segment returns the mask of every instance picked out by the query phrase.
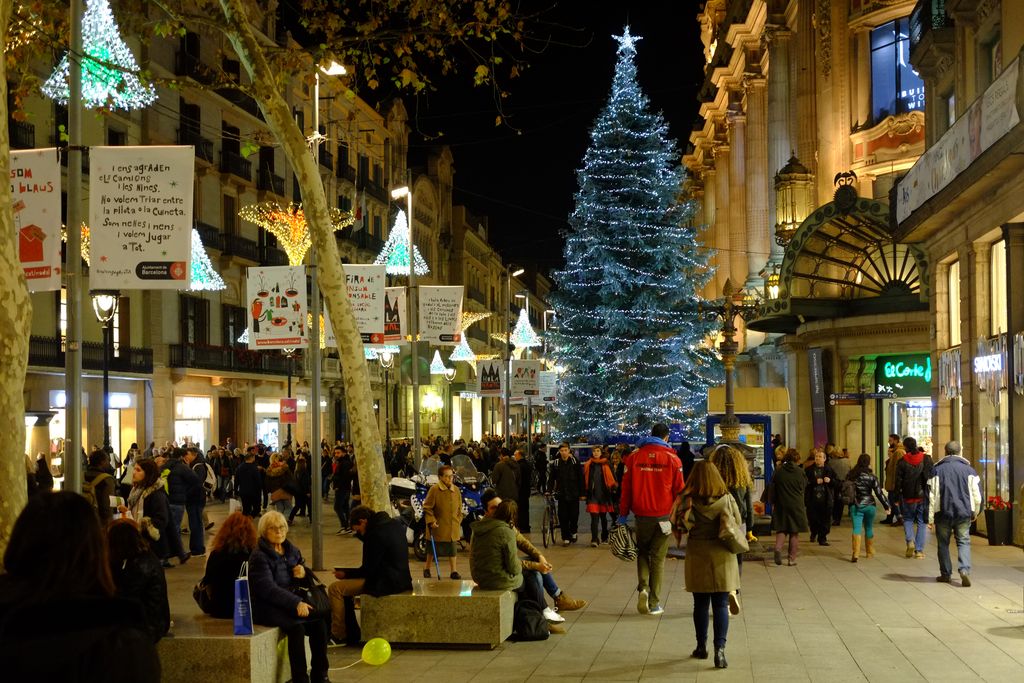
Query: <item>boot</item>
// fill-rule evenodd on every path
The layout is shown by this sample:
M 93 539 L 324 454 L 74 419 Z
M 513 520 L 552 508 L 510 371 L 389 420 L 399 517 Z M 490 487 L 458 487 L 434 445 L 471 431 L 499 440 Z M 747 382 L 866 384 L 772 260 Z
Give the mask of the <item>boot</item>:
M 572 598 L 563 591 L 554 599 L 556 609 L 559 611 L 572 611 L 580 609 L 584 607 L 588 604 L 587 601 Z
M 869 559 L 874 557 L 874 542 L 873 538 L 869 539 L 866 539 L 865 543 L 866 545 L 866 555 Z
M 906 543 L 905 557 L 910 558 L 914 557 L 915 549 L 914 544 L 911 540 Z
M 852 553 L 851 562 L 855 563 L 857 562 L 861 547 L 861 536 L 854 536 L 852 540 Z

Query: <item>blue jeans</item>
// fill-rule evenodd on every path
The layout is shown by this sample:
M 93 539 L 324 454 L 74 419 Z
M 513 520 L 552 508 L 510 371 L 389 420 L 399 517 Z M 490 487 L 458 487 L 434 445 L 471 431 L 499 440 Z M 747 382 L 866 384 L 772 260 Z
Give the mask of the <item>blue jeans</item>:
M 942 576 L 950 576 L 952 572 L 949 544 L 951 535 L 955 534 L 958 558 L 958 571 L 962 574 L 970 574 L 971 566 L 970 534 L 971 518 L 953 520 L 941 514 L 937 514 L 934 519 L 935 533 L 938 546 L 937 552 L 940 570 Z
M 864 534 L 867 539 L 872 539 L 874 535 L 873 529 L 873 525 L 876 513 L 876 506 L 872 505 L 857 505 L 855 504 L 850 506 L 850 514 L 853 528 L 852 533 L 854 537 Z
M 271 507 L 282 514 L 287 519 L 290 515 L 293 508 L 293 499 L 289 498 L 271 502 Z
M 181 540 L 181 525 L 186 509 L 184 505 L 169 504 L 170 519 L 166 530 L 167 540 L 168 556 L 176 556 L 180 559 L 185 558 L 185 552 Z M 200 521 L 200 528 L 202 528 L 201 519 Z
M 546 603 L 544 599 L 544 591 L 542 587 L 542 581 L 540 573 L 534 570 L 522 569 L 523 583 L 519 588 L 515 589 L 520 598 L 532 600 L 542 609 L 546 608 Z
M 925 544 L 927 524 L 925 519 L 927 508 L 927 502 L 923 500 L 919 502 L 902 502 L 901 507 L 903 514 L 905 537 L 907 543 L 914 542 L 914 547 L 916 552 L 922 552 Z M 915 523 L 917 525 L 916 534 L 914 527 Z
M 189 550 L 194 555 L 201 555 L 205 553 L 205 545 L 204 543 L 205 531 L 203 519 L 203 513 L 204 503 L 197 503 L 184 506 L 188 516 L 190 533 L 189 536 Z
M 546 593 L 554 599 L 560 591 L 550 571 L 547 573 L 541 574 L 542 584 Z
M 714 649 L 723 648 L 726 644 L 729 621 L 728 592 L 716 592 L 714 593 L 693 593 L 694 607 L 693 617 L 696 639 L 698 646 L 706 644 L 708 632 L 709 616 L 709 606 L 713 617 Z

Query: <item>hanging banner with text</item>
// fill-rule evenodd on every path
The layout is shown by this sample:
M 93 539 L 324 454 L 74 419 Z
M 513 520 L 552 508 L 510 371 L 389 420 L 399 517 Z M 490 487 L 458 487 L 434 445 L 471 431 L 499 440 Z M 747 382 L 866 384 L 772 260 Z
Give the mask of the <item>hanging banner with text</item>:
M 557 373 L 554 371 L 541 371 L 539 374 L 539 394 L 542 401 L 546 403 L 550 403 L 555 402 L 557 395 Z
M 503 384 L 502 379 L 503 373 L 502 369 L 505 362 L 499 359 L 490 359 L 488 360 L 478 360 L 476 364 L 476 372 L 478 385 L 476 393 L 481 397 L 492 396 L 502 396 Z
M 419 322 L 419 339 L 425 341 L 438 345 L 457 345 L 461 340 L 463 286 L 418 286 L 419 304 L 418 318 Z
M 248 336 L 250 349 L 308 348 L 307 313 L 305 266 L 280 266 L 276 267 L 253 267 L 248 269 L 246 287 L 249 310 Z
M 364 343 L 380 344 L 384 342 L 385 310 L 385 265 L 356 265 L 346 264 L 344 267 L 349 301 L 361 339 Z
M 29 150 L 11 150 L 10 155 L 10 182 L 14 227 L 17 234 L 19 259 L 23 269 L 30 292 L 55 291 L 61 289 L 61 213 L 60 209 L 61 189 L 61 167 L 56 148 Z
M 407 333 L 407 304 L 405 287 L 387 287 L 385 291 L 384 316 L 384 342 L 388 344 L 398 344 L 405 343 Z
M 189 146 L 90 147 L 90 187 L 89 210 L 90 244 L 90 289 L 187 289 L 189 285 L 193 212 L 194 147 Z
M 541 370 L 540 360 L 511 360 L 511 382 L 510 391 L 511 397 L 535 397 L 540 395 L 539 378 Z
M 298 398 L 280 398 L 279 421 L 283 424 L 297 424 Z

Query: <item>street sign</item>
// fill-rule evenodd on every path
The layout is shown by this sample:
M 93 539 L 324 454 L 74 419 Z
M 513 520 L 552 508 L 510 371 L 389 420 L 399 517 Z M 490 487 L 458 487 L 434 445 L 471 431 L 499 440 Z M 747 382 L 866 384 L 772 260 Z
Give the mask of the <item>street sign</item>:
M 861 405 L 863 395 L 859 393 L 831 393 L 829 396 L 829 401 L 830 405 Z

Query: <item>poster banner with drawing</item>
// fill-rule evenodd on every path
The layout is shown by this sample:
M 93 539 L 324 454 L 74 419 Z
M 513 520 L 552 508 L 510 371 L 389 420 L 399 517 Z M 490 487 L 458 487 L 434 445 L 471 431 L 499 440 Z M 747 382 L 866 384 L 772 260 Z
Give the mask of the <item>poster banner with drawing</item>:
M 502 369 L 505 362 L 500 359 L 490 359 L 488 360 L 478 360 L 476 364 L 477 387 L 476 392 L 480 397 L 495 396 L 501 396 L 503 393 L 503 374 Z
M 384 343 L 389 344 L 398 344 L 405 343 L 407 335 L 407 312 L 406 287 L 387 287 L 385 291 L 384 316 Z
M 247 300 L 249 304 L 249 317 L 248 328 L 250 349 L 308 348 L 307 313 L 307 298 L 305 266 L 280 266 L 276 267 L 253 267 L 248 269 L 246 282 Z
M 190 269 L 193 216 L 194 150 L 193 146 L 90 147 L 90 186 L 89 209 L 90 247 L 90 289 L 187 289 L 190 284 Z
M 541 364 L 539 360 L 511 360 L 511 380 L 510 393 L 511 397 L 534 397 L 539 396 L 539 379 Z
M 385 313 L 385 265 L 358 265 L 346 264 L 344 267 L 349 301 L 356 323 L 357 329 L 364 344 L 380 344 L 384 342 Z
M 555 402 L 557 395 L 557 373 L 554 371 L 541 371 L 539 374 L 539 393 L 541 400 L 545 403 L 551 403 Z
M 30 292 L 56 291 L 61 289 L 61 167 L 56 148 L 27 150 L 11 150 L 10 155 L 10 183 L 14 228 L 17 234 L 19 260 L 22 266 Z
M 429 342 L 436 345 L 456 345 L 462 340 L 462 314 L 463 286 L 419 286 L 419 308 L 418 315 L 420 340 Z

